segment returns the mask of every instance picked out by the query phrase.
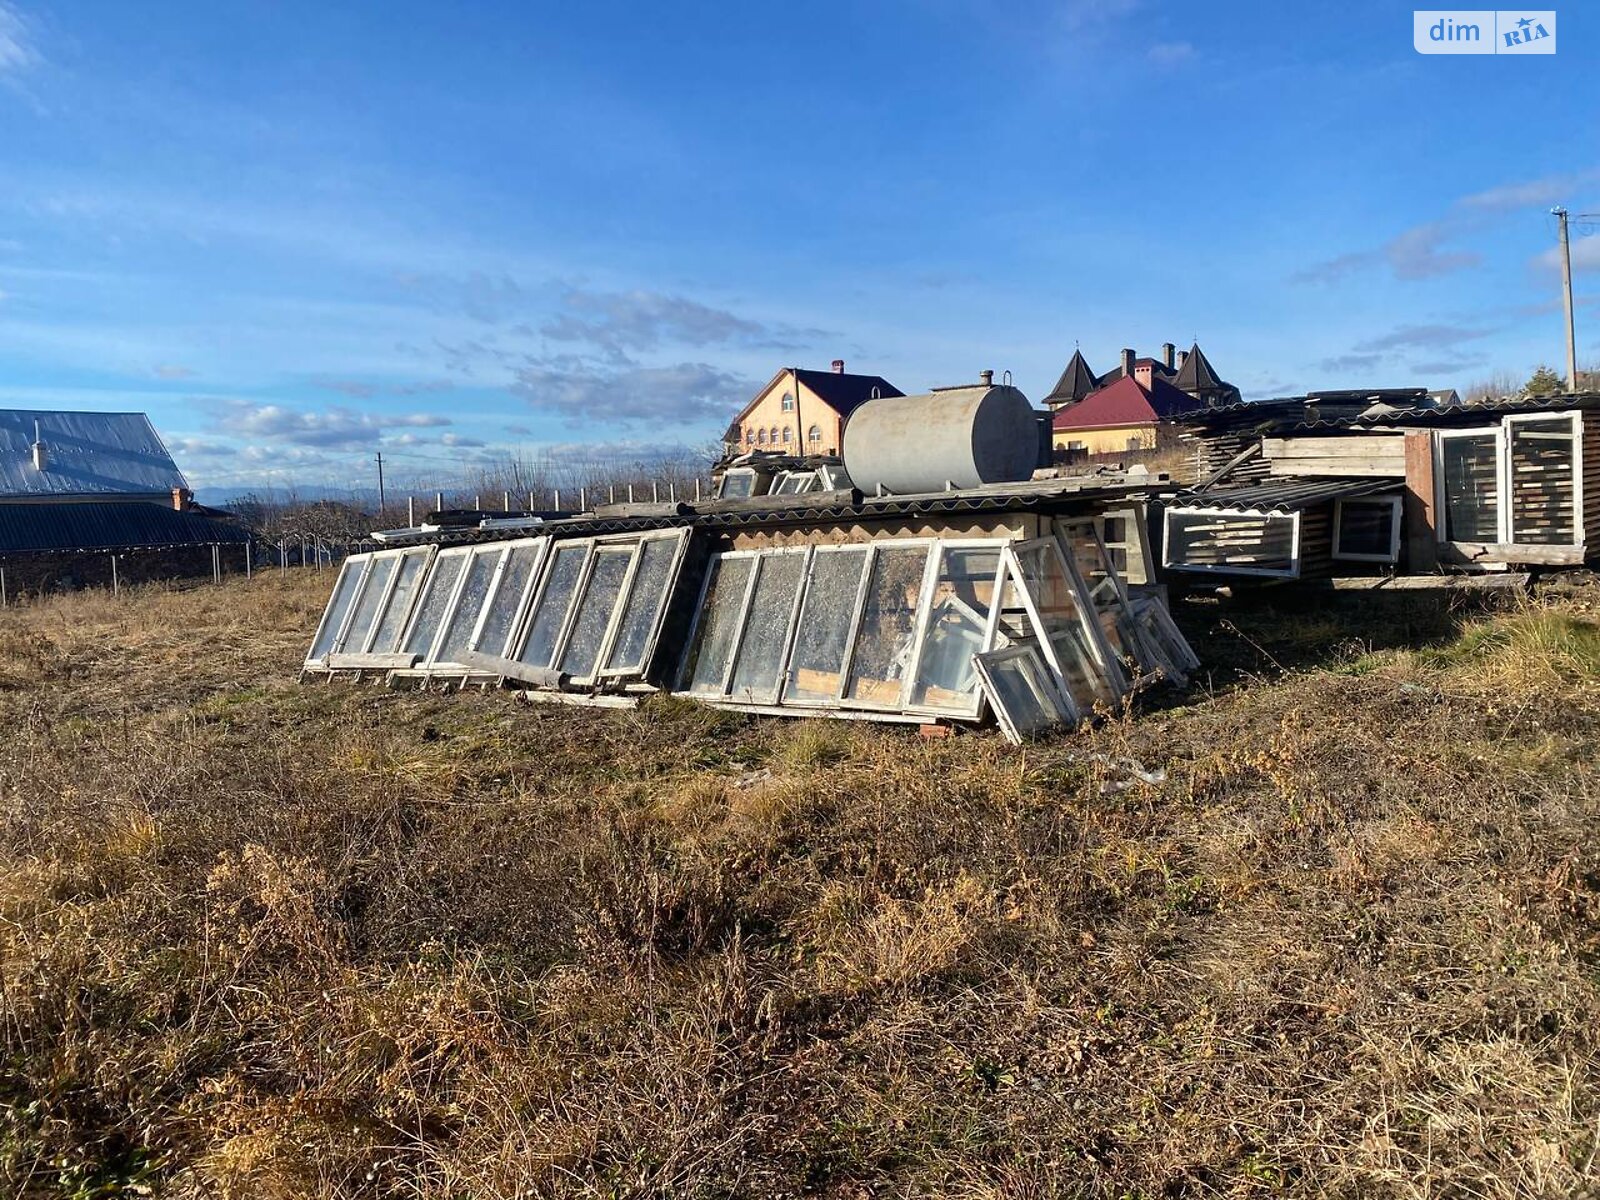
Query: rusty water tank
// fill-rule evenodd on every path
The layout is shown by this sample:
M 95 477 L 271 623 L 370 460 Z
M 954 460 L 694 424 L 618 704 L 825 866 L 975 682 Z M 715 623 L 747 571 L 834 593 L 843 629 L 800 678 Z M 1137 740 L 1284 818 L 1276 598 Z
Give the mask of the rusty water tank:
M 1029 479 L 1038 464 L 1037 416 L 1025 395 L 1014 386 L 985 384 L 948 388 L 918 395 L 873 398 L 851 412 L 844 428 L 842 454 L 846 472 L 855 487 L 869 494 L 881 488 L 899 494 L 942 491 L 950 485 L 963 488 Z

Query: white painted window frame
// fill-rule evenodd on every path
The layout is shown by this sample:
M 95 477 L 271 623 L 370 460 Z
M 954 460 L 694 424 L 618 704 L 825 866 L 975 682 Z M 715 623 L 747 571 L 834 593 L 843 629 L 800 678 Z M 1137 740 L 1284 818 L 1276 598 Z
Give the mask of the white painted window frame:
M 1497 507 L 1496 526 L 1498 544 L 1533 549 L 1561 546 L 1581 546 L 1585 544 L 1584 528 L 1583 415 L 1581 410 L 1557 410 L 1553 411 L 1507 414 L 1498 424 L 1464 429 L 1439 429 L 1434 431 L 1433 450 L 1435 485 L 1436 534 L 1439 545 L 1476 544 L 1449 537 L 1446 498 L 1444 443 L 1451 438 L 1490 437 L 1495 438 Z M 1573 484 L 1573 542 L 1553 543 L 1517 541 L 1513 535 L 1511 445 L 1513 428 L 1521 424 L 1567 419 L 1571 427 Z
M 1332 557 L 1337 560 L 1394 564 L 1398 562 L 1402 520 L 1402 496 L 1375 495 L 1371 496 L 1345 497 L 1336 500 L 1334 508 Z M 1390 530 L 1389 549 L 1386 554 L 1368 554 L 1344 551 L 1342 547 L 1342 525 L 1346 504 L 1358 506 L 1388 506 L 1390 510 Z
M 1162 563 L 1166 569 L 1204 574 L 1239 575 L 1284 579 L 1299 579 L 1301 564 L 1301 510 L 1286 512 L 1267 509 L 1241 509 L 1199 506 L 1169 506 L 1163 513 Z M 1175 515 L 1224 518 L 1255 517 L 1286 519 L 1292 521 L 1290 567 L 1287 571 L 1245 566 L 1176 563 L 1172 561 L 1171 521 Z

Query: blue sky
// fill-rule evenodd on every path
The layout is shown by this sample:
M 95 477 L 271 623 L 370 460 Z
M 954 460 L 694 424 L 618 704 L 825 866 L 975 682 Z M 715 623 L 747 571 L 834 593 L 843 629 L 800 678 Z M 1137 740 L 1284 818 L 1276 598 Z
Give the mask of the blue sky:
M 0 1 L 0 406 L 148 410 L 194 483 L 211 488 L 365 483 L 381 448 L 399 485 L 445 479 L 497 458 L 707 444 L 778 366 L 844 359 L 909 391 L 1004 369 L 1037 401 L 1078 343 L 1100 370 L 1124 347 L 1199 340 L 1218 369 L 1253 398 L 1341 386 L 1463 386 L 1497 368 L 1521 375 L 1564 354 L 1550 205 L 1600 213 L 1600 41 L 1594 5 L 1560 9 L 1556 56 L 1419 56 L 1412 48 L 1412 9 L 1358 0 L 1342 4 L 930 0 L 862 5 L 250 3 L 135 5 Z M 1575 232 L 1580 360 L 1600 360 L 1600 240 L 1592 221 Z

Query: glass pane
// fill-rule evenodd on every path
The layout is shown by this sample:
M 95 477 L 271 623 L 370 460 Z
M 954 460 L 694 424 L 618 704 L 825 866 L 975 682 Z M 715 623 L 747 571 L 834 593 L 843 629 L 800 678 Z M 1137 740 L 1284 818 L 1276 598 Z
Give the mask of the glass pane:
M 672 577 L 672 567 L 679 543 L 676 537 L 647 540 L 642 544 L 641 557 L 618 635 L 607 661 L 607 669 L 635 673 L 644 671 L 643 658 L 658 621 Z
M 1045 633 L 1057 651 L 1073 700 L 1085 711 L 1092 709 L 1095 698 L 1114 704 L 1118 696 L 1100 666 L 1081 613 L 1077 588 L 1074 582 L 1064 571 L 1059 557 L 1049 545 L 1018 553 L 1025 581 L 1038 609 Z
M 776 703 L 783 655 L 797 593 L 804 576 L 804 552 L 784 552 L 762 555 L 746 626 L 746 634 L 738 652 L 731 688 L 733 697 L 749 702 Z
M 943 553 L 911 702 L 913 706 L 966 711 L 976 710 L 978 680 L 972 657 L 981 650 L 1000 560 L 999 550 L 959 549 Z
M 460 656 L 469 649 L 472 635 L 487 600 L 495 569 L 505 553 L 503 549 L 478 550 L 472 554 L 460 595 L 454 612 L 450 618 L 435 658 L 440 662 L 460 662 Z
M 406 553 L 400 560 L 399 573 L 370 648 L 370 653 L 391 653 L 395 651 L 428 559 L 426 550 Z
M 1029 647 L 1025 654 L 1006 653 L 1003 657 L 984 656 L 990 686 L 991 698 L 1018 736 L 1026 736 L 1040 732 L 1059 723 L 1061 716 L 1049 694 L 1046 678 L 1047 671 L 1035 647 Z
M 424 589 L 404 649 L 408 653 L 426 657 L 443 618 L 464 560 L 463 554 L 441 554 L 435 561 L 433 569 L 424 585 Z
M 604 637 L 619 600 L 623 583 L 636 549 L 636 545 L 598 546 L 593 570 L 581 602 L 576 623 L 560 664 L 560 670 L 576 678 L 587 678 L 593 675 L 597 667 Z
M 544 547 L 543 542 L 512 547 L 478 641 L 477 649 L 487 654 L 506 658 L 510 652 L 508 642 L 517 620 L 530 577 L 540 561 Z
M 372 558 L 365 583 L 339 647 L 342 652 L 355 654 L 363 652 L 375 618 L 384 599 L 384 594 L 398 561 L 395 556 Z
M 555 549 L 542 596 L 518 660 L 529 666 L 542 668 L 550 665 L 556 642 L 570 607 L 588 547 L 584 542 L 559 546 Z
M 846 698 L 860 703 L 884 707 L 900 707 L 903 682 L 909 670 L 918 601 L 928 553 L 926 546 L 882 549 L 875 556 L 862 617 L 855 643 Z
M 868 551 L 864 548 L 842 551 L 818 551 L 813 557 L 810 578 L 799 619 L 784 699 L 784 703 L 815 703 L 835 700 L 839 694 L 843 662 L 850 635 L 851 620 Z
M 1355 555 L 1388 559 L 1392 556 L 1395 508 L 1389 501 L 1370 502 L 1358 500 L 1344 500 L 1339 507 L 1339 524 L 1338 533 L 1339 553 L 1343 556 Z
M 1507 426 L 1510 442 L 1510 489 L 1512 542 L 1533 545 L 1569 545 L 1577 542 L 1574 531 L 1575 485 L 1574 465 L 1576 460 L 1572 421 L 1568 418 L 1510 421 Z
M 747 498 L 752 496 L 755 478 L 753 472 L 729 472 L 723 476 L 718 494 L 719 498 Z
M 343 564 L 307 659 L 322 659 L 330 652 L 347 617 L 369 560 L 368 556 L 350 556 Z
M 1440 442 L 1444 477 L 1446 540 L 1494 543 L 1499 541 L 1498 527 L 1499 499 L 1497 475 L 1497 440 L 1493 432 L 1480 435 L 1442 438 Z
M 698 617 L 698 627 L 684 671 L 688 691 L 703 694 L 722 695 L 722 683 L 736 633 L 745 592 L 753 567 L 753 558 L 732 559 L 718 558 L 711 563 L 711 576 Z
M 1085 583 L 1101 632 L 1114 655 L 1121 661 L 1135 661 L 1138 656 L 1138 640 L 1107 550 L 1091 522 L 1066 526 L 1061 540 L 1068 550 L 1079 576 Z

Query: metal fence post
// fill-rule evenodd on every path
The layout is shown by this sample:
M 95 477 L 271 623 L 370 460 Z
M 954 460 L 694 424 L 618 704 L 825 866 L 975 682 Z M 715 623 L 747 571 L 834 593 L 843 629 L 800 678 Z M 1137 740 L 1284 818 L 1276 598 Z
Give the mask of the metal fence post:
M 4 568 L 0 566 L 0 607 L 8 607 L 8 598 Z
M 408 495 L 407 500 L 407 522 L 408 528 L 415 528 L 416 524 L 414 510 L 414 498 Z
M 213 543 L 211 547 L 212 553 L 214 583 L 220 586 L 222 577 L 221 574 L 221 567 L 220 544 Z
M 113 554 L 110 557 L 111 574 L 113 593 L 114 597 L 120 595 L 120 589 L 117 562 L 117 555 Z
M 247 579 L 253 578 L 253 543 L 247 540 L 245 544 L 245 557 L 246 573 Z

